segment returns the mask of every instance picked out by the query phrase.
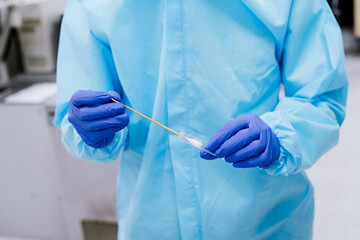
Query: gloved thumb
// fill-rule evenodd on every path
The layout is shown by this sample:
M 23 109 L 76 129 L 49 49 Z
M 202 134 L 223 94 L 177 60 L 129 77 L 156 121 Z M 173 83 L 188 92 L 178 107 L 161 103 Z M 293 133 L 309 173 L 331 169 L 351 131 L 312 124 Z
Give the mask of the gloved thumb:
M 110 91 L 106 93 L 108 94 L 113 98 L 118 101 L 121 102 L 121 97 L 119 93 L 115 91 Z

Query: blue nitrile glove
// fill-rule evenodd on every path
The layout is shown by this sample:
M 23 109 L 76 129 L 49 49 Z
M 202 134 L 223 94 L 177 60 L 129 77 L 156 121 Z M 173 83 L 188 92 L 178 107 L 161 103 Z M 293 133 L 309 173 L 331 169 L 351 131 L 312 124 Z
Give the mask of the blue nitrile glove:
M 69 102 L 69 109 L 68 120 L 74 127 L 86 144 L 94 148 L 101 148 L 107 146 L 113 141 L 115 133 L 121 130 L 127 126 L 129 122 L 129 114 L 125 112 L 125 106 L 120 103 L 116 103 L 112 102 L 111 98 L 120 101 L 120 95 L 116 92 L 112 91 L 108 92 L 103 92 L 87 90 L 79 90 L 73 94 L 73 95 Z
M 226 123 L 211 139 L 206 147 L 207 150 L 214 153 L 217 159 L 225 157 L 225 161 L 232 163 L 234 167 L 239 168 L 259 167 L 264 168 L 268 168 L 279 158 L 280 152 L 280 145 L 277 138 L 268 125 L 255 114 L 249 114 L 237 118 Z M 201 157 L 205 159 L 215 159 L 215 157 L 201 150 Z

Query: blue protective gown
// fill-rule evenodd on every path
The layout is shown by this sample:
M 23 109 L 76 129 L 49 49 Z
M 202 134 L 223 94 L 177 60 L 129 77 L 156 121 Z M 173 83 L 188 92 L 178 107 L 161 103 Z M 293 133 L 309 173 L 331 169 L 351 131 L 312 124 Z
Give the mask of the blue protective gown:
M 114 160 L 120 155 L 117 208 L 120 239 L 311 239 L 314 207 L 313 188 L 304 171 L 316 162 L 318 158 L 337 143 L 340 125 L 344 119 L 347 87 L 341 32 L 325 0 L 243 0 L 239 1 L 197 0 L 159 0 L 149 1 L 127 0 L 69 0 L 62 25 L 57 77 L 58 89 L 55 124 L 61 128 L 64 145 L 73 156 L 105 163 Z M 281 156 L 270 169 L 236 169 L 222 159 L 209 161 L 199 158 L 199 150 L 185 143 L 175 135 L 130 112 L 130 123 L 127 128 L 117 133 L 113 142 L 105 148 L 94 149 L 84 143 L 67 119 L 68 101 L 77 89 L 104 91 L 117 90 L 122 96 L 122 102 L 173 129 L 207 140 L 227 121 L 242 115 L 252 113 L 258 114 L 272 129 L 279 139 L 281 146 Z M 282 83 L 285 89 L 285 96 L 279 100 L 279 90 Z

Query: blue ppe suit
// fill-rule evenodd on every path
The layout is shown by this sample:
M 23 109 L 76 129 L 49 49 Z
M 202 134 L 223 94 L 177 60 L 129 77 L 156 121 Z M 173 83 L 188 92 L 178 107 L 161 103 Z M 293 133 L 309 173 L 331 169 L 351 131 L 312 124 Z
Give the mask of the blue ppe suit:
M 311 239 L 314 207 L 313 188 L 304 171 L 315 163 L 318 158 L 337 143 L 340 125 L 344 119 L 347 87 L 341 32 L 325 0 L 252 0 L 232 1 L 204 0 L 192 1 L 186 0 L 124 1 L 68 0 L 62 26 L 57 71 L 58 91 L 55 124 L 61 128 L 63 144 L 73 156 L 104 163 L 116 160 L 120 153 L 120 165 L 117 185 L 118 239 Z M 68 101 L 78 89 L 119 92 L 123 103 L 176 130 L 207 140 L 228 121 L 244 114 L 258 114 L 277 136 L 281 146 L 280 156 L 273 166 L 265 170 L 260 168 L 236 169 L 222 159 L 208 161 L 200 158 L 199 150 L 185 143 L 175 135 L 130 112 L 130 123 L 125 129 L 116 133 L 113 141 L 106 147 L 97 149 L 87 146 L 67 119 Z M 282 83 L 285 89 L 285 96 L 279 100 L 279 91 Z

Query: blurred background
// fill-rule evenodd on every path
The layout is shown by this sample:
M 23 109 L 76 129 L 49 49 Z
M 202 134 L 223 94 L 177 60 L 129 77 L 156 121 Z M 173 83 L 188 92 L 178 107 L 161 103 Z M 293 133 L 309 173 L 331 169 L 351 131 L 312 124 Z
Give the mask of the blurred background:
M 72 158 L 61 145 L 61 133 L 52 124 L 54 114 L 56 90 L 55 77 L 56 56 L 61 20 L 66 0 L 0 0 L 0 240 L 73 240 L 88 239 L 105 240 L 116 239 L 116 186 L 117 162 L 104 165 Z M 351 239 L 360 239 L 360 174 L 360 107 L 360 0 L 334 0 L 328 1 L 342 29 L 346 56 L 346 62 L 349 79 L 349 92 L 346 118 L 342 128 L 339 144 L 319 160 L 307 173 L 315 188 L 315 211 L 314 240 Z

